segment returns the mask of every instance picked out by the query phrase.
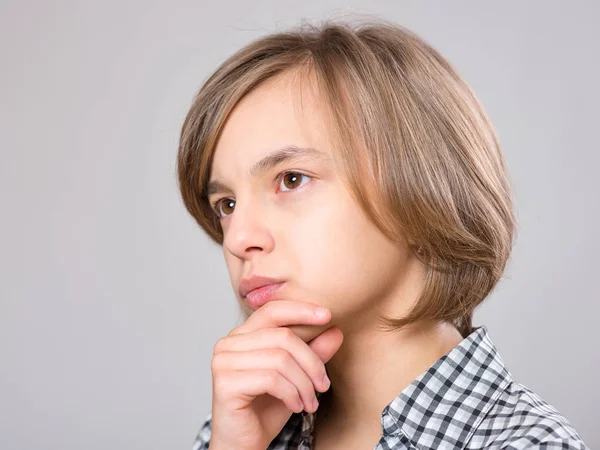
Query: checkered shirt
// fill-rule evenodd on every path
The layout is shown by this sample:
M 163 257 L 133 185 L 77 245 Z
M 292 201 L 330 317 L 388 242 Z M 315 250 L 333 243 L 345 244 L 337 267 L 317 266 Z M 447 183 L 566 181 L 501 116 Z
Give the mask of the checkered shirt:
M 480 326 L 449 352 L 438 360 L 407 387 L 383 409 L 381 416 L 382 435 L 374 450 L 427 449 L 588 449 L 580 436 L 566 418 L 556 409 L 527 387 L 514 381 L 489 336 L 487 326 Z M 289 449 L 308 450 L 312 448 L 314 423 L 317 413 L 302 412 L 292 414 L 285 426 L 270 444 L 267 450 L 285 450 Z M 212 410 L 194 440 L 193 450 L 207 450 L 210 442 Z M 318 399 L 324 393 L 316 392 Z

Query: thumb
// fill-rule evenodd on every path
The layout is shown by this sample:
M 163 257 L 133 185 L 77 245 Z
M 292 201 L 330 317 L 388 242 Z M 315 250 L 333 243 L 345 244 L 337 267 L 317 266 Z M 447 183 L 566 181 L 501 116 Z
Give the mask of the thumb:
M 328 329 L 307 343 L 310 348 L 315 352 L 324 363 L 326 363 L 332 358 L 342 345 L 343 341 L 343 334 L 341 330 L 335 326 Z

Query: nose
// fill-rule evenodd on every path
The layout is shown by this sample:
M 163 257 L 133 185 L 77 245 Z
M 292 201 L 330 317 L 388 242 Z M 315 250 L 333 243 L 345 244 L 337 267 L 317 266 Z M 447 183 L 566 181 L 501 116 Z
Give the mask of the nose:
M 229 223 L 224 228 L 224 234 L 223 245 L 225 249 L 235 256 L 241 259 L 249 259 L 254 252 L 261 251 L 270 253 L 274 247 L 274 241 L 270 226 L 267 211 L 256 201 L 252 202 L 248 201 L 240 202 L 236 202 L 234 211 L 228 219 Z

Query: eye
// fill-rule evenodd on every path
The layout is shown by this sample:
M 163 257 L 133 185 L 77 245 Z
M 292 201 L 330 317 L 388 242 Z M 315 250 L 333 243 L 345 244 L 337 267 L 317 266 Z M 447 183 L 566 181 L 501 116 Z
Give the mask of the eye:
M 288 171 L 289 172 L 284 172 L 277 176 L 276 180 L 281 186 L 281 181 L 288 185 L 292 186 L 286 190 L 282 189 L 282 192 L 287 192 L 295 190 L 308 183 L 299 183 L 297 182 L 303 178 L 311 180 L 313 178 L 300 172 Z M 221 204 L 223 204 L 223 210 L 231 208 L 231 211 L 235 205 L 235 201 L 229 198 L 223 198 L 214 202 L 211 206 L 213 211 L 218 218 L 221 219 L 226 217 L 234 211 L 227 213 L 225 210 L 225 216 L 221 215 Z
M 213 211 L 218 218 L 223 218 L 220 213 L 220 207 L 221 203 L 223 203 L 227 209 L 229 207 L 233 208 L 234 203 L 235 204 L 234 200 L 227 198 L 223 198 L 213 203 L 212 206 Z
M 287 180 L 291 180 L 291 184 L 297 186 L 293 186 L 290 190 L 297 189 L 295 188 L 299 187 L 296 182 L 298 180 L 302 178 L 302 177 L 311 179 L 309 178 L 312 178 L 300 172 L 283 172 L 285 173 L 281 174 L 281 178 L 284 182 Z M 285 189 L 284 192 L 286 192 Z

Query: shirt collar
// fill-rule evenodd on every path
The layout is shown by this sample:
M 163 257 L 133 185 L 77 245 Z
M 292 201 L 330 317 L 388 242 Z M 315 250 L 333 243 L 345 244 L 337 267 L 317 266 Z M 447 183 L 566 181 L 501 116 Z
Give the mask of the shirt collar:
M 486 325 L 477 328 L 418 377 L 384 408 L 381 415 L 382 432 L 384 436 L 397 436 L 399 440 L 408 441 L 416 447 L 435 447 L 442 439 L 458 447 L 464 446 L 474 433 L 481 421 L 497 399 L 512 381 L 512 377 L 491 340 Z M 302 412 L 301 436 L 308 437 L 312 432 L 316 413 Z M 317 397 L 324 394 L 317 392 Z

